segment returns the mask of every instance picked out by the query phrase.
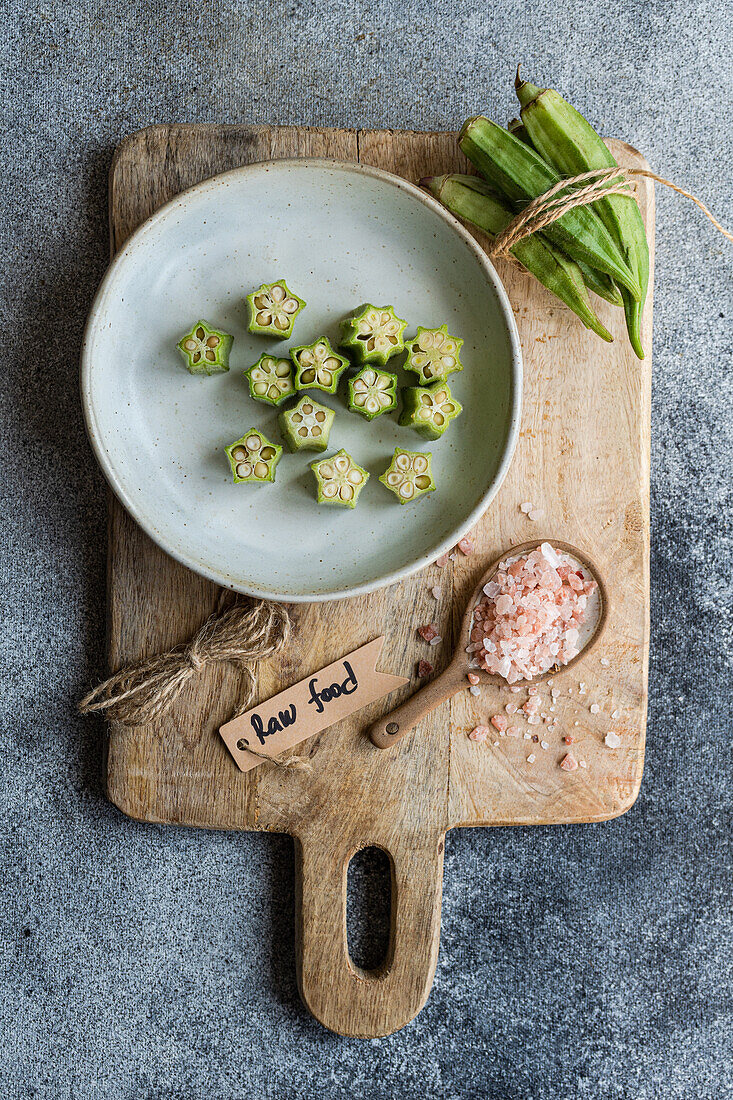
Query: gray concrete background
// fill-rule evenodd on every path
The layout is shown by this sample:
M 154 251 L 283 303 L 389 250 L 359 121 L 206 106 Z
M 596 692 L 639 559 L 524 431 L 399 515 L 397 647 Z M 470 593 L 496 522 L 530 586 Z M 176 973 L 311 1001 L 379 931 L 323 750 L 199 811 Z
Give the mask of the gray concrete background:
M 292 845 L 288 838 L 218 834 L 139 826 L 125 819 L 104 800 L 100 781 L 102 724 L 76 719 L 74 701 L 104 670 L 105 488 L 83 433 L 77 386 L 77 360 L 84 319 L 107 260 L 106 175 L 115 143 L 136 128 L 158 121 L 237 121 L 451 129 L 479 109 L 503 121 L 513 109 L 511 79 L 518 58 L 532 79 L 561 88 L 602 130 L 638 145 L 658 171 L 699 193 L 731 224 L 731 0 L 456 2 L 269 2 L 0 2 L 0 28 L 3 133 L 0 196 L 2 529 L 0 539 L 3 610 L 0 923 L 2 971 L 0 1093 L 4 1098 L 178 1100 L 266 1097 L 439 1097 L 447 1100 L 724 1099 L 733 1095 L 731 1020 L 730 669 L 731 249 L 686 201 L 658 188 L 652 473 L 653 582 L 649 742 L 642 796 L 624 819 L 593 827 L 458 831 L 448 836 L 441 953 L 430 1003 L 412 1025 L 385 1041 L 345 1041 L 323 1030 L 299 1004 L 294 978 Z

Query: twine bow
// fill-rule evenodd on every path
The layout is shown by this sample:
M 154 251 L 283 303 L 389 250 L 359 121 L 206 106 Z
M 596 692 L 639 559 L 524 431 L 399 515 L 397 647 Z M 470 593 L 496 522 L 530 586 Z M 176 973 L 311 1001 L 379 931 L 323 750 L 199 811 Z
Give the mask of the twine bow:
M 505 257 L 517 242 L 553 223 L 574 208 L 590 204 L 612 194 L 626 195 L 633 198 L 633 178 L 639 176 L 649 178 L 670 188 L 694 202 L 717 229 L 728 239 L 733 241 L 733 235 L 718 222 L 703 202 L 695 196 L 664 178 L 646 169 L 614 167 L 597 169 L 564 179 L 534 199 L 496 236 L 488 254 L 493 258 Z
M 270 601 L 236 599 L 232 606 L 224 608 L 231 593 L 222 593 L 219 609 L 204 623 L 190 642 L 116 672 L 86 695 L 79 704 L 80 713 L 104 712 L 106 717 L 129 727 L 137 727 L 155 720 L 174 702 L 192 678 L 211 662 L 224 661 L 238 665 L 246 677 L 244 694 L 236 713 L 245 712 L 253 696 L 255 683 L 253 668 L 257 662 L 280 651 L 287 642 L 290 631 L 290 619 L 286 607 Z M 281 760 L 248 747 L 249 752 L 280 767 L 301 768 L 309 766 L 306 761 L 293 757 Z

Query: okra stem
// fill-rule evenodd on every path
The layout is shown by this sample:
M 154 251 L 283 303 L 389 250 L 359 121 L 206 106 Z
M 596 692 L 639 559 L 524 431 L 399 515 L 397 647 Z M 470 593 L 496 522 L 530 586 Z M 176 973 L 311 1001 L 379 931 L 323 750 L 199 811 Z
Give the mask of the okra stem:
M 593 311 L 580 268 L 575 262 L 548 242 L 542 233 L 536 233 L 519 241 L 511 248 L 511 252 L 535 278 L 567 305 L 581 320 L 585 326 L 608 342 L 613 338 Z M 485 182 L 477 177 L 454 174 L 424 179 L 421 181 L 451 212 L 474 225 L 493 238 L 503 231 L 513 218 L 512 211 L 502 202 Z
M 585 118 L 555 90 L 540 88 L 521 79 L 518 71 L 515 85 L 521 108 L 521 115 L 533 145 L 555 170 L 568 177 L 596 169 L 617 166 L 617 161 L 600 136 Z M 641 318 L 649 281 L 649 250 L 643 220 L 635 196 L 614 194 L 601 199 L 594 204 L 597 214 L 621 251 L 640 289 L 640 295 L 631 294 L 624 284 L 621 289 L 629 337 L 637 357 L 644 358 L 640 332 Z
M 458 139 L 461 149 L 488 181 L 520 209 L 522 204 L 543 194 L 561 180 L 561 176 L 530 147 L 509 132 L 481 115 L 465 122 Z M 588 206 L 580 206 L 567 212 L 543 230 L 546 238 L 567 252 L 571 257 L 607 274 L 627 288 L 634 298 L 641 297 L 641 290 L 620 249 L 596 213 Z

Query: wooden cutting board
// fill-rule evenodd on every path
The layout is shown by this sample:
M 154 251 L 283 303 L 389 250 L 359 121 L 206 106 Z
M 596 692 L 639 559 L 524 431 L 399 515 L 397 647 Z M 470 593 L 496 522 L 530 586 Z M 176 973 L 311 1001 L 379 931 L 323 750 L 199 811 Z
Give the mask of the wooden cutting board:
M 520 440 L 511 470 L 497 498 L 474 532 L 475 553 L 368 596 L 338 602 L 293 606 L 294 636 L 287 652 L 259 667 L 257 696 L 264 699 L 384 632 L 386 641 L 380 668 L 413 678 L 412 685 L 305 742 L 294 751 L 315 759 L 311 772 L 284 770 L 265 764 L 243 775 L 236 769 L 217 732 L 239 699 L 241 676 L 231 667 L 208 667 L 164 718 L 135 731 L 111 725 L 108 755 L 108 796 L 123 812 L 141 821 L 205 827 L 288 832 L 296 839 L 298 876 L 297 945 L 299 987 L 305 1004 L 324 1025 L 344 1035 L 368 1037 L 392 1033 L 414 1017 L 428 997 L 439 949 L 444 833 L 455 826 L 600 822 L 625 812 L 637 797 L 642 774 L 646 715 L 649 614 L 649 464 L 651 356 L 639 363 L 626 343 L 621 313 L 599 302 L 599 314 L 618 339 L 609 346 L 585 330 L 573 314 L 515 265 L 497 264 L 516 314 L 525 362 L 524 402 Z M 522 738 L 477 745 L 467 732 L 520 695 L 485 686 L 478 697 L 461 692 L 391 751 L 376 750 L 364 733 L 373 720 L 416 688 L 415 663 L 424 656 L 443 668 L 465 599 L 486 565 L 513 544 L 554 535 L 586 550 L 603 571 L 612 600 L 603 646 L 571 671 L 555 677 L 557 727 L 523 727 L 548 741 L 548 750 Z M 111 250 L 118 250 L 141 222 L 180 191 L 221 171 L 252 162 L 292 156 L 329 157 L 374 165 L 411 179 L 467 167 L 451 133 L 319 130 L 237 126 L 154 126 L 129 136 L 117 149 L 110 175 Z M 154 545 L 112 497 L 109 516 L 109 658 L 114 669 L 186 641 L 216 607 L 220 590 L 173 561 Z M 349 959 L 345 927 L 346 868 L 354 852 L 371 844 L 388 852 L 392 868 L 392 933 L 387 958 L 377 971 L 363 972 Z M 645 180 L 639 186 L 639 200 L 654 250 L 654 186 Z M 577 737 L 574 752 L 587 766 L 571 774 L 559 768 L 565 733 Z M 444 644 L 428 649 L 414 628 L 435 619 L 442 624 Z M 645 166 L 645 160 L 627 144 L 609 143 L 623 164 Z M 531 523 L 518 508 L 526 500 L 544 509 L 543 519 Z M 609 728 L 620 732 L 623 747 L 612 752 L 602 743 Z M 644 345 L 651 352 L 651 292 L 644 319 Z M 438 584 L 442 592 L 437 604 L 429 590 Z

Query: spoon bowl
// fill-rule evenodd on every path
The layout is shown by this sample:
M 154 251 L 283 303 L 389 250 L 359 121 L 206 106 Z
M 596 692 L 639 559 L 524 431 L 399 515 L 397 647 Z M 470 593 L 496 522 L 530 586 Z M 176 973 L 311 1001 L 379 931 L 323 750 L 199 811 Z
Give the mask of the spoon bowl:
M 475 608 L 482 596 L 484 587 L 496 574 L 501 562 L 527 554 L 548 542 L 555 550 L 576 560 L 598 584 L 599 609 L 592 633 L 575 656 L 565 664 L 553 666 L 545 672 L 532 678 L 531 684 L 536 684 L 571 668 L 597 645 L 605 629 L 608 617 L 609 603 L 606 585 L 596 566 L 586 553 L 573 545 L 557 540 L 541 539 L 514 546 L 497 558 L 482 576 L 467 602 L 455 650 L 450 663 L 442 673 L 399 706 L 373 724 L 369 732 L 372 742 L 381 750 L 394 745 L 413 729 L 426 715 L 466 686 L 466 678 L 469 671 L 478 675 L 480 683 L 489 683 L 499 686 L 508 686 L 505 677 L 470 666 L 470 655 L 465 651 L 469 644 Z M 518 680 L 514 686 L 529 684 L 529 680 Z

